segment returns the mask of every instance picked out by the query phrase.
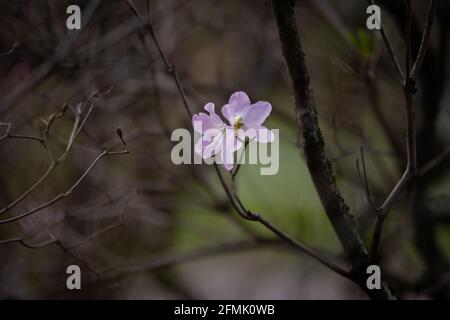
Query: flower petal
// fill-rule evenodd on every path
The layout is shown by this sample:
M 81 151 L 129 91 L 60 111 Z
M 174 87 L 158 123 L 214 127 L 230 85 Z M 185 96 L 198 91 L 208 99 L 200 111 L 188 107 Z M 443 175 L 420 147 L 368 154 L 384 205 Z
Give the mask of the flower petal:
M 202 113 L 194 114 L 192 118 L 192 123 L 195 131 L 203 134 L 205 132 L 209 130 L 214 128 L 219 129 L 225 127 L 225 124 L 219 116 L 215 112 L 215 107 L 213 103 L 207 103 L 204 108 L 210 114 Z
M 246 105 L 240 105 L 236 103 L 232 103 L 230 104 L 224 105 L 222 108 L 222 113 L 232 126 L 236 123 L 238 119 L 243 119 L 250 108 L 250 104 Z
M 207 103 L 204 107 L 205 110 L 208 111 L 209 114 L 215 114 L 215 105 L 212 103 Z
M 216 128 L 216 122 L 208 115 L 204 113 L 200 113 L 198 114 L 194 114 L 192 118 L 192 124 L 196 132 L 201 133 L 213 128 Z
M 203 158 L 206 159 L 211 157 L 217 154 L 220 150 L 222 146 L 223 137 L 224 137 L 222 133 L 221 133 L 214 136 L 203 136 L 196 142 L 194 147 L 194 151 Z
M 226 130 L 224 139 L 222 141 L 222 146 L 220 152 L 220 160 L 221 162 L 227 170 L 232 170 L 235 161 L 233 153 L 243 147 L 244 144 L 236 137 L 233 129 L 230 128 Z
M 247 126 L 243 129 L 245 129 L 245 135 L 251 140 L 256 140 L 257 142 L 266 143 L 273 142 L 273 141 L 275 137 L 273 132 L 265 127 L 260 125 L 254 125 L 252 126 Z
M 261 125 L 271 113 L 272 107 L 270 103 L 265 101 L 258 101 L 250 107 L 243 120 L 245 124 L 250 126 L 253 125 Z
M 241 91 L 239 91 L 234 93 L 230 96 L 229 103 L 230 104 L 235 103 L 238 105 L 249 105 L 251 104 L 250 100 L 248 96 L 245 92 Z
M 232 94 L 229 100 L 229 103 L 222 107 L 222 113 L 227 120 L 228 120 L 231 125 L 234 125 L 239 118 L 243 119 L 245 115 L 248 111 L 250 107 L 250 100 L 246 93 L 240 91 Z
M 202 138 L 200 138 L 195 144 L 194 146 L 194 150 L 196 154 L 203 157 L 203 150 L 209 142 L 205 140 Z

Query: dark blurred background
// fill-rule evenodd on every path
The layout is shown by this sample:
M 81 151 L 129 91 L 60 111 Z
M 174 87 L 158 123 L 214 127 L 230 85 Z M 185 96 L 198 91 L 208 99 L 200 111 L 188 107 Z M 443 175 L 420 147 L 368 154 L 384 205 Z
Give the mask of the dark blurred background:
M 87 173 L 73 193 L 21 219 L 0 225 L 0 297 L 6 299 L 64 298 L 163 299 L 344 299 L 367 298 L 358 287 L 312 260 L 275 241 L 256 243 L 251 240 L 256 236 L 274 240 L 274 236 L 256 224 L 240 219 L 233 211 L 211 165 L 174 165 L 169 157 L 173 146 L 169 135 L 175 128 L 192 128 L 172 76 L 167 71 L 155 45 L 123 0 L 96 1 L 0 0 L 0 123 L 0 137 L 4 134 L 40 137 L 53 116 L 46 144 L 30 139 L 6 137 L 0 141 L 0 205 L 3 209 L 32 187 L 50 167 L 49 152 L 57 156 L 63 154 L 78 116 L 86 120 L 65 159 L 17 205 L 0 214 L 3 220 L 36 208 L 71 188 L 105 147 L 121 151 L 116 129 L 121 128 L 129 154 L 105 156 Z M 160 44 L 175 68 L 194 112 L 199 112 L 208 101 L 220 108 L 234 91 L 245 90 L 253 101 L 269 100 L 274 108 L 266 126 L 280 129 L 280 171 L 274 176 L 261 176 L 257 165 L 243 165 L 237 178 L 238 190 L 246 206 L 261 213 L 287 233 L 344 264 L 343 252 L 318 198 L 298 145 L 293 100 L 270 1 L 134 0 L 136 6 L 144 17 L 151 20 Z M 400 177 L 406 162 L 403 91 L 377 32 L 366 29 L 366 0 L 314 0 L 297 2 L 297 17 L 327 150 L 340 187 L 366 243 L 370 243 L 375 215 L 367 200 L 355 163 L 363 146 L 369 184 L 375 202 L 381 203 Z M 381 266 L 387 281 L 405 299 L 449 298 L 450 282 L 450 179 L 450 127 L 449 47 L 450 1 L 440 0 L 431 45 L 417 83 L 418 90 L 415 101 L 419 166 L 428 165 L 426 172 L 404 193 L 386 220 L 381 249 Z M 403 0 L 380 1 L 383 22 L 402 64 L 404 55 L 404 13 Z M 413 51 L 417 53 L 428 1 L 414 0 Z M 82 7 L 82 31 L 66 30 L 66 7 L 72 3 Z M 82 290 L 66 290 L 66 266 L 76 264 L 82 268 Z M 61 117 L 57 117 L 65 103 L 68 107 Z

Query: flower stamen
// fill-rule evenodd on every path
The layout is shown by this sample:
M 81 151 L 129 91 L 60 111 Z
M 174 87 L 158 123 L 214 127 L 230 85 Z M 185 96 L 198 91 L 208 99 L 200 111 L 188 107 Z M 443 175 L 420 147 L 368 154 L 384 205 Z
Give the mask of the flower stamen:
M 244 124 L 242 118 L 240 117 L 238 117 L 235 122 L 234 125 L 234 129 L 240 129 L 242 128 Z

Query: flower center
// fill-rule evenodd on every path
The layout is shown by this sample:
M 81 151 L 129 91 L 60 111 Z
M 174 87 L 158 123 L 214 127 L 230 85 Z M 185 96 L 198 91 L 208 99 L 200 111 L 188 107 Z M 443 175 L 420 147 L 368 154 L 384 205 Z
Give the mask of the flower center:
M 234 129 L 238 129 L 242 128 L 244 124 L 241 117 L 238 117 L 235 122 L 234 125 Z

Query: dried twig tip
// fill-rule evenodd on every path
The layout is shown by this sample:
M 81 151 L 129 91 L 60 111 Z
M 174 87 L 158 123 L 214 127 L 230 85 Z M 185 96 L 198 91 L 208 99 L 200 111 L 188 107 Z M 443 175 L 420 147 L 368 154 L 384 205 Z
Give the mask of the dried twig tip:
M 126 145 L 126 143 L 123 137 L 123 133 L 121 128 L 117 128 L 116 133 L 117 131 L 117 134 L 123 145 L 124 148 Z

